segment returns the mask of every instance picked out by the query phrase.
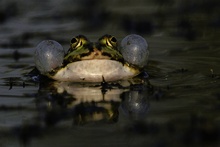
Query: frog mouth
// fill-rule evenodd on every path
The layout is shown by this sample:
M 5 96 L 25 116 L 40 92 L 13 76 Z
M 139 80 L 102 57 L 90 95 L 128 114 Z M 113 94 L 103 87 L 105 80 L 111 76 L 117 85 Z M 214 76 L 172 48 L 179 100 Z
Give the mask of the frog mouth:
M 103 81 L 103 77 L 106 82 L 111 81 L 115 81 L 124 79 L 128 79 L 134 76 L 135 75 L 139 74 L 139 70 L 137 70 L 128 66 L 124 66 L 124 64 L 114 60 L 99 60 L 96 59 L 92 60 L 85 60 L 71 63 L 64 67 L 60 70 L 54 75 L 53 74 L 53 79 L 63 81 L 85 82 L 101 82 Z

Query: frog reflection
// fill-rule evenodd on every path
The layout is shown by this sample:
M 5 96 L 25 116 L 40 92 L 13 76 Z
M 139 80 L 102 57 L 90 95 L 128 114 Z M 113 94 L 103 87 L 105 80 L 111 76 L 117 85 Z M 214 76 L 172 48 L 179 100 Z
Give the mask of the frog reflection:
M 131 98 L 128 94 L 132 95 L 132 98 L 136 100 L 135 105 L 137 101 L 144 105 L 148 105 L 146 100 L 144 100 L 142 95 L 147 93 L 141 93 L 139 89 L 139 91 L 130 89 L 130 87 L 120 87 L 117 85 L 111 84 L 104 88 L 106 90 L 103 90 L 103 85 L 101 84 L 93 85 L 95 84 L 85 84 L 62 82 L 52 82 L 52 84 L 41 84 L 38 95 L 38 105 L 40 111 L 44 114 L 42 119 L 44 120 L 46 124 L 51 125 L 55 124 L 60 121 L 68 119 L 73 119 L 73 125 L 81 125 L 94 122 L 97 123 L 99 122 L 104 123 L 114 123 L 118 121 L 119 114 L 119 110 L 120 104 L 124 111 L 130 111 L 126 106 L 130 103 L 131 106 L 134 101 L 127 101 L 126 98 L 127 97 Z M 134 108 L 134 114 L 136 110 L 139 114 L 139 109 L 135 110 Z M 141 111 L 147 110 L 146 108 Z M 132 93 L 138 93 L 135 95 Z
M 149 103 L 148 95 L 148 91 L 142 90 L 130 90 L 132 91 L 125 92 L 123 93 L 121 97 L 122 97 L 121 107 L 124 113 L 129 117 L 133 119 L 137 119 L 144 118 L 143 116 L 145 116 L 150 106 Z
M 75 125 L 81 125 L 90 122 L 101 122 L 110 123 L 114 123 L 118 121 L 118 117 L 119 113 L 118 112 L 119 102 L 110 102 L 100 101 L 102 102 L 94 103 L 82 103 L 80 104 L 75 106 L 73 116 L 73 121 Z

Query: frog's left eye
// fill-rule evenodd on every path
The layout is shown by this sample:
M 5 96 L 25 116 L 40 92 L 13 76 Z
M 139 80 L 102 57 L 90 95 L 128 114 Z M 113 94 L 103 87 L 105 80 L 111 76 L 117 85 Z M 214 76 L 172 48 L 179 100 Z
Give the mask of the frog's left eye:
M 109 37 L 106 42 L 106 43 L 108 46 L 113 47 L 117 46 L 117 39 L 113 36 Z
M 116 43 L 117 41 L 118 40 L 114 37 L 113 37 L 109 40 L 112 40 L 110 41 Z

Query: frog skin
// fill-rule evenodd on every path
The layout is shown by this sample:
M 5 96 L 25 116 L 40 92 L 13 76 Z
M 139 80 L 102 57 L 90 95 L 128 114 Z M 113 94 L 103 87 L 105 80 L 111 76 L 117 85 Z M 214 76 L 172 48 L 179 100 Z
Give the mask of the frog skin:
M 125 61 L 122 55 L 118 49 L 118 45 L 117 41 L 115 37 L 110 35 L 105 35 L 99 38 L 97 42 L 90 42 L 84 35 L 79 35 L 71 39 L 70 47 L 67 53 L 65 54 L 62 66 L 55 69 L 50 72 L 48 72 L 47 76 L 55 80 L 61 81 L 82 82 L 103 82 L 103 80 L 107 82 L 128 79 L 134 77 L 140 73 L 140 69 L 136 66 L 132 65 Z

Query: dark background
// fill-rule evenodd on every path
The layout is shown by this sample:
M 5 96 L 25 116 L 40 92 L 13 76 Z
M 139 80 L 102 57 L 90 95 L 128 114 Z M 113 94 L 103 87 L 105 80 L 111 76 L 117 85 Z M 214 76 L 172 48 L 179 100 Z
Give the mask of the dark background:
M 220 34 L 220 17 L 219 0 L 121 0 L 61 0 L 50 0 L 46 1 L 30 0 L 0 0 L 0 146 L 116 146 L 150 146 L 155 147 L 178 146 L 220 146 L 220 119 L 219 115 L 220 109 L 220 44 L 219 40 Z M 38 43 L 46 39 L 52 39 L 58 41 L 67 51 L 71 37 L 81 34 L 87 36 L 90 40 L 95 41 L 104 34 L 114 35 L 119 41 L 132 32 L 141 35 L 148 41 L 150 54 L 148 64 L 146 68 L 152 88 L 149 93 L 144 96 L 148 99 L 147 112 L 138 120 L 131 119 L 129 108 L 124 107 L 127 98 L 120 103 L 113 104 L 117 109 L 119 116 L 118 121 L 112 124 L 104 123 L 96 123 L 79 126 L 72 124 L 72 118 L 67 117 L 58 111 L 62 105 L 62 99 L 66 94 L 61 96 L 57 103 L 59 108 L 52 111 L 44 110 L 54 89 L 40 89 L 38 83 L 28 80 L 25 75 L 34 67 L 34 50 Z M 35 119 L 39 117 L 47 119 Z M 42 92 L 47 95 L 42 96 Z

